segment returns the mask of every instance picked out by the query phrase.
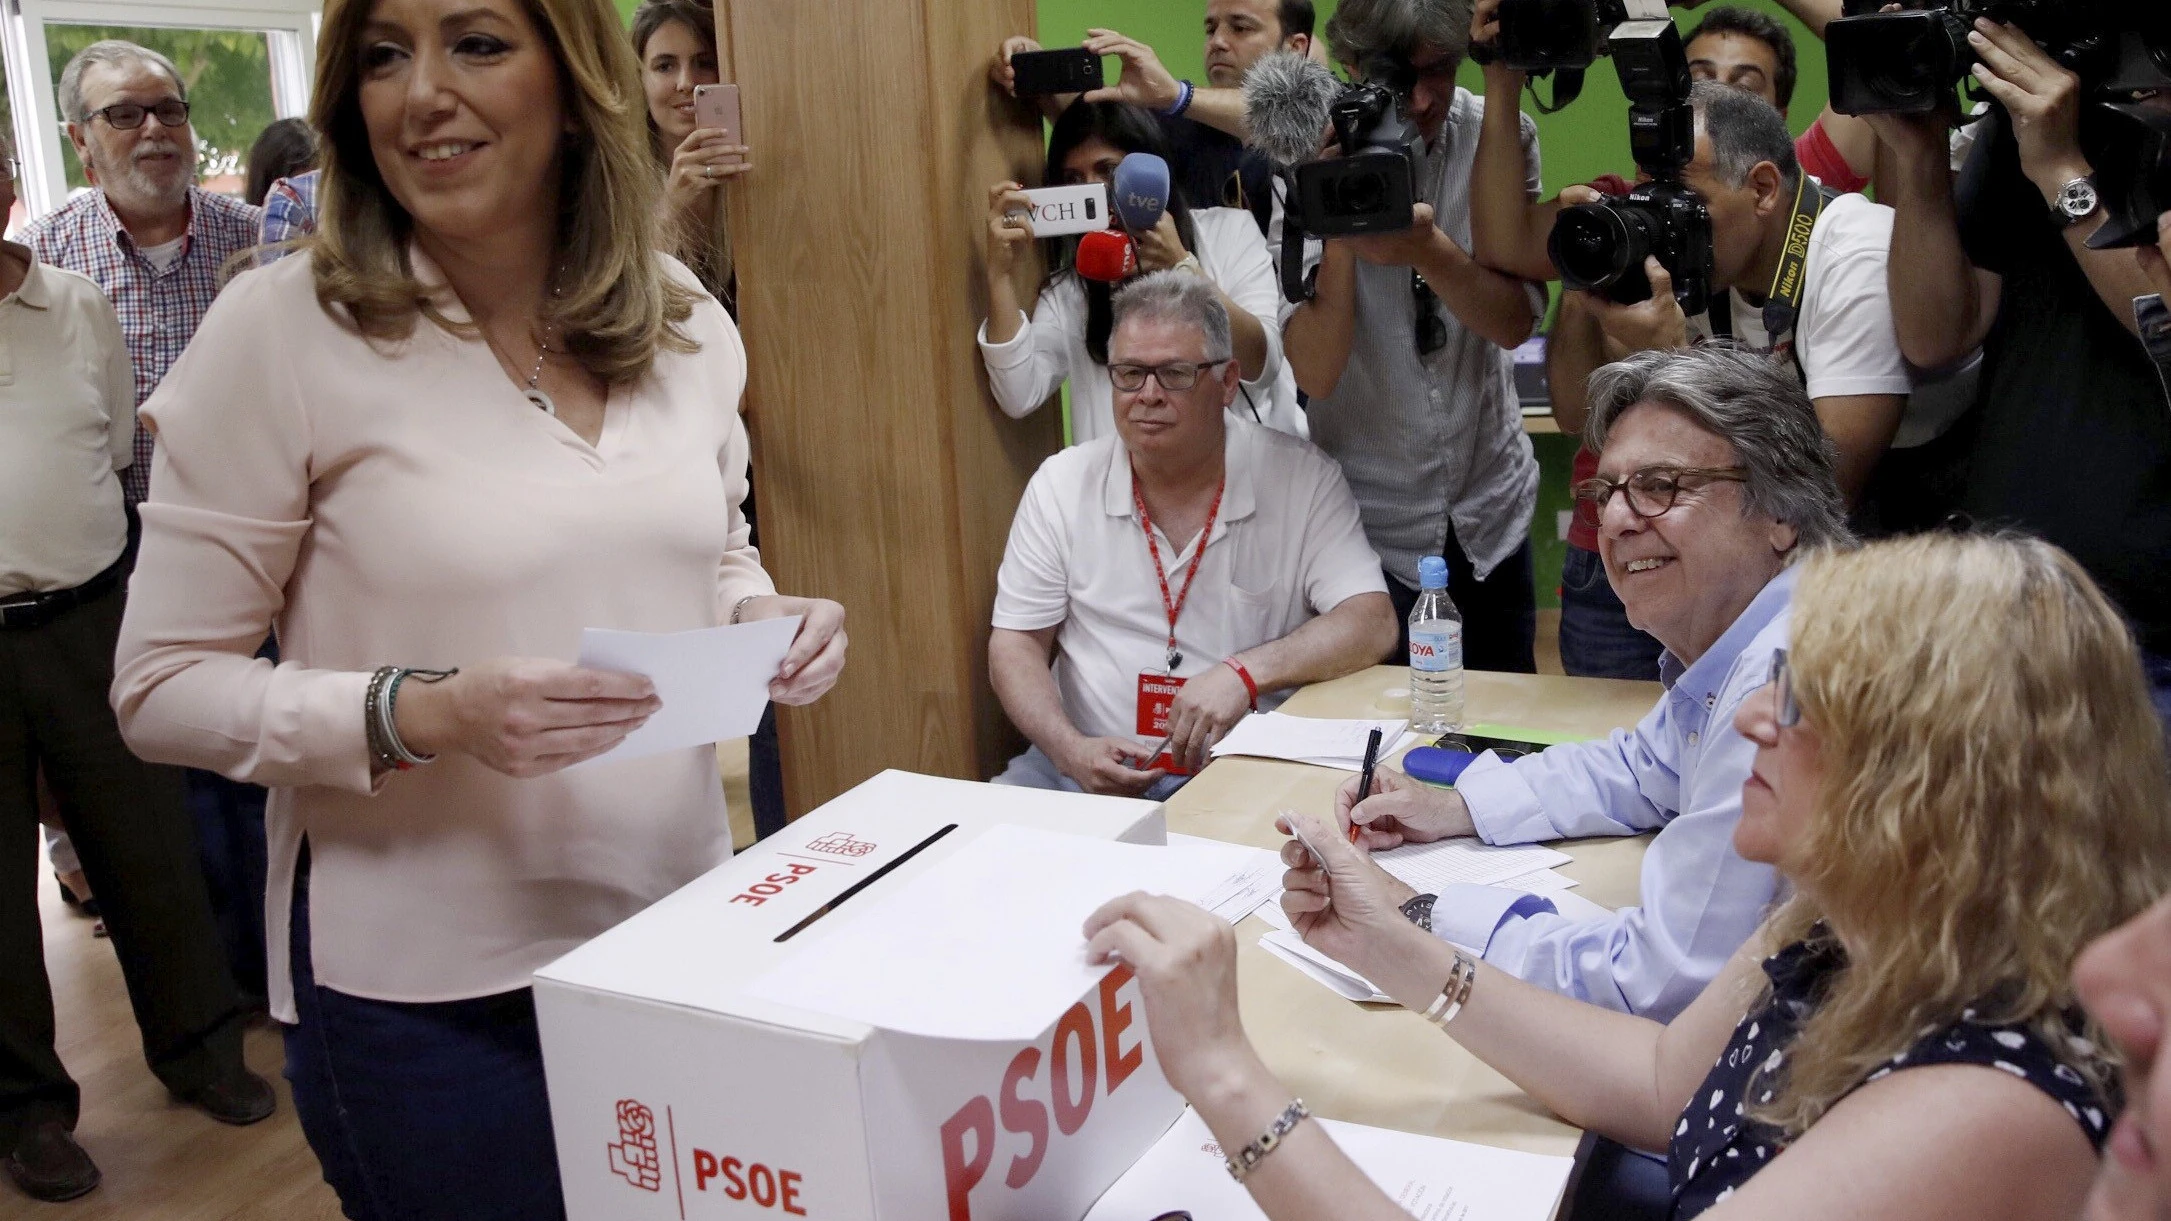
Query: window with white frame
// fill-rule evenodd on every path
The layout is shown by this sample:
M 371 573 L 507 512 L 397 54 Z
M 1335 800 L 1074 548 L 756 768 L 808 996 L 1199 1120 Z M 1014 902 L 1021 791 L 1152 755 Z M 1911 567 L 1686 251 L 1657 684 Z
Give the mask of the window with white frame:
M 243 0 L 237 4 L 182 0 L 142 3 L 131 0 L 13 0 L 0 20 L 0 50 L 4 50 L 7 116 L 18 152 L 18 189 L 25 213 L 33 218 L 56 207 L 86 181 L 68 143 L 53 86 L 73 53 L 101 38 L 122 38 L 149 46 L 173 59 L 188 88 L 204 186 L 237 194 L 246 154 L 257 133 L 273 119 L 306 111 L 319 11 L 316 0 Z

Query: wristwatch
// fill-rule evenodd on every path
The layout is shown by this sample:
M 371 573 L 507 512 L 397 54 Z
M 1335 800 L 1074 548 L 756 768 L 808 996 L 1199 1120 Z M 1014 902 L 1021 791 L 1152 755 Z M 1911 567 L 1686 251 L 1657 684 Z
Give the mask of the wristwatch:
M 1428 933 L 1432 932 L 1432 911 L 1438 896 L 1434 894 L 1419 894 L 1406 901 L 1399 910 L 1409 921 Z
M 2052 202 L 2052 210 L 2063 228 L 2068 228 L 2086 219 L 2098 209 L 2100 201 L 2098 189 L 2091 175 L 2072 179 L 2062 186 Z

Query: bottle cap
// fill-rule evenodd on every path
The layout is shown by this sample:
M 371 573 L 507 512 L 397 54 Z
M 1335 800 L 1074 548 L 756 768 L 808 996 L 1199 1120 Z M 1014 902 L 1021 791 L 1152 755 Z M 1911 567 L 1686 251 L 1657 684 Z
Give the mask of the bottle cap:
M 1421 559 L 1418 568 L 1420 587 L 1427 590 L 1436 589 L 1445 589 L 1448 585 L 1446 560 L 1439 556 L 1428 556 Z

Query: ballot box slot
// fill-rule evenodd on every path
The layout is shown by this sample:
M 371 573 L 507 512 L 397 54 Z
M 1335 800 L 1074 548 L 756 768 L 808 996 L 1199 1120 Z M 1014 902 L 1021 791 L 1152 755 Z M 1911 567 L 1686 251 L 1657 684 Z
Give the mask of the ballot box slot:
M 773 939 L 778 944 L 786 942 L 894 870 L 910 861 L 918 854 L 958 828 L 959 824 L 951 823 L 943 826 L 868 876 L 841 892 L 837 896 Z

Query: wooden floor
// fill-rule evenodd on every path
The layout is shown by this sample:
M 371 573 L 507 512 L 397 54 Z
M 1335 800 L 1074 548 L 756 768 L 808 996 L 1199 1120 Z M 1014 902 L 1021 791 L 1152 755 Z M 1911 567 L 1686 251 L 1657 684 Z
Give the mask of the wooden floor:
M 302 1136 L 281 1073 L 282 1051 L 276 1026 L 250 1031 L 247 1060 L 279 1090 L 279 1111 L 269 1120 L 247 1129 L 228 1128 L 171 1101 L 145 1066 L 116 961 L 107 942 L 91 937 L 91 924 L 63 906 L 48 871 L 40 870 L 47 967 L 55 995 L 61 1057 L 83 1089 L 83 1111 L 76 1135 L 105 1173 L 103 1186 L 82 1199 L 58 1206 L 34 1203 L 0 1181 L 0 1221 L 338 1221 L 340 1210 Z M 736 844 L 752 842 L 747 796 L 745 743 L 736 741 L 718 748 Z M 1541 673 L 1560 673 L 1556 611 L 1539 612 L 1537 660 Z
M 54 993 L 60 1057 L 82 1088 L 83 1104 L 76 1136 L 104 1172 L 104 1184 L 86 1197 L 60 1205 L 41 1204 L 24 1197 L 0 1173 L 0 1221 L 335 1221 L 343 1215 L 299 1129 L 281 1071 L 283 1058 L 277 1026 L 253 1029 L 247 1037 L 247 1062 L 278 1088 L 278 1109 L 272 1118 L 250 1128 L 230 1128 L 172 1100 L 146 1067 L 116 960 L 107 941 L 92 938 L 91 923 L 63 906 L 49 870 L 40 869 L 46 965 Z M 718 751 L 736 843 L 751 843 L 752 830 L 746 794 L 746 757 L 744 741 L 721 745 Z

